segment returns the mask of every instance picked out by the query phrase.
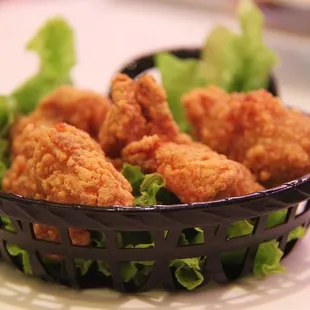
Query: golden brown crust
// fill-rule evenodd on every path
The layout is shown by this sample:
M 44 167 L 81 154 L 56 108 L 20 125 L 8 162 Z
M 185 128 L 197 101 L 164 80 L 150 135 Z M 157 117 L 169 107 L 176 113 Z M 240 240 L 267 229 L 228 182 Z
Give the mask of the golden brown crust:
M 118 74 L 112 81 L 112 99 L 114 104 L 108 113 L 106 120 L 100 130 L 99 137 L 99 141 L 103 149 L 108 156 L 115 157 L 120 156 L 122 149 L 131 142 L 140 140 L 143 136 L 157 134 L 164 140 L 173 141 L 180 143 L 187 143 L 191 141 L 190 137 L 181 133 L 175 122 L 169 109 L 165 93 L 161 86 L 157 84 L 153 77 L 147 74 L 140 77 L 135 81 L 123 74 Z
M 259 181 L 268 187 L 276 186 L 299 177 L 310 172 L 310 119 L 298 111 L 285 108 L 278 99 L 263 89 L 245 94 L 233 94 L 229 95 L 222 91 L 213 87 L 192 91 L 182 99 L 194 132 L 197 138 L 217 151 L 226 155 L 231 159 L 241 162 L 253 172 Z
M 99 141 L 102 148 L 107 155 L 113 158 L 119 156 L 122 148 L 130 142 L 138 140 L 142 138 L 145 131 L 146 121 L 142 115 L 141 107 L 137 103 L 135 99 L 135 89 L 136 87 L 135 82 L 125 75 L 119 74 L 112 81 L 112 94 L 113 104 L 107 115 L 107 117 L 100 130 L 99 135 Z
M 99 145 L 87 133 L 67 124 L 61 123 L 53 127 L 40 126 L 31 134 L 35 134 L 34 145 L 31 158 L 21 154 L 14 158 L 12 166 L 7 172 L 3 180 L 3 189 L 7 192 L 11 192 L 29 198 L 42 199 L 55 202 L 104 206 L 123 205 L 129 206 L 133 204 L 134 198 L 131 193 L 132 189 L 129 183 L 106 159 Z M 34 223 L 34 234 L 39 239 L 55 242 L 60 242 L 60 234 L 58 228 Z M 88 245 L 90 241 L 90 233 L 83 229 L 70 228 L 69 233 L 73 244 L 83 246 Z M 57 255 L 52 258 L 59 259 Z
M 166 183 L 167 188 L 177 195 L 184 203 L 198 202 L 214 200 L 229 197 L 244 195 L 264 189 L 255 180 L 252 174 L 241 164 L 227 159 L 225 156 L 217 154 L 208 147 L 202 144 L 196 143 L 187 144 L 183 145 L 171 142 L 162 141 L 158 136 L 153 136 L 149 137 L 145 137 L 140 141 L 129 144 L 123 151 L 124 161 L 140 166 L 144 169 L 151 172 L 156 171 L 162 175 Z
M 16 157 L 11 168 L 4 177 L 3 186 L 5 191 L 16 193 L 25 197 L 46 199 L 52 201 L 106 206 L 115 204 L 126 205 L 131 205 L 133 201 L 133 197 L 131 194 L 131 187 L 127 180 L 107 161 L 100 147 L 88 134 L 77 129 L 74 127 L 61 123 L 51 128 L 42 126 L 40 135 L 32 158 L 28 159 L 21 155 Z
M 100 127 L 104 121 L 111 104 L 109 99 L 93 91 L 80 90 L 70 86 L 62 86 L 42 99 L 38 107 L 38 111 L 42 118 L 51 120 L 55 120 L 55 123 L 64 122 L 88 133 L 93 137 L 97 137 L 98 132 Z
M 110 101 L 106 98 L 94 92 L 76 89 L 68 86 L 62 86 L 46 96 L 42 100 L 34 112 L 27 116 L 19 117 L 11 128 L 10 134 L 12 142 L 11 152 L 13 157 L 20 155 L 25 155 L 28 159 L 33 155 L 33 151 L 36 144 L 37 139 L 40 134 L 40 125 L 53 126 L 60 122 L 64 122 L 88 133 L 93 137 L 97 138 L 98 131 L 105 119 L 108 111 L 111 106 Z

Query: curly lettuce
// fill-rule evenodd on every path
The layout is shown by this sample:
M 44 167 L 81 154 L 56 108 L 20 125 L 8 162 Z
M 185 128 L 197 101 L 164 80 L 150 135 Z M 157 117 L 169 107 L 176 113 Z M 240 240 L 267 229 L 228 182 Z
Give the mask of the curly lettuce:
M 224 26 L 220 25 L 214 28 L 206 39 L 201 50 L 200 59 L 180 59 L 168 53 L 159 53 L 155 58 L 156 66 L 160 72 L 163 86 L 167 92 L 168 102 L 173 115 L 180 128 L 185 132 L 189 132 L 189 126 L 186 120 L 184 109 L 180 102 L 183 95 L 189 91 L 201 87 L 211 85 L 219 86 L 229 92 L 239 91 L 244 92 L 267 87 L 269 82 L 269 76 L 274 66 L 278 61 L 276 54 L 263 42 L 263 36 L 264 18 L 257 5 L 251 0 L 240 0 L 237 12 L 237 16 L 239 21 L 241 32 L 236 34 L 230 29 Z
M 2 179 L 10 164 L 8 148 L 9 148 L 8 130 L 15 119 L 15 115 L 27 114 L 33 111 L 42 97 L 56 88 L 63 84 L 71 84 L 71 79 L 70 72 L 76 62 L 74 35 L 73 30 L 69 24 L 61 17 L 54 17 L 45 23 L 28 43 L 26 49 L 37 54 L 40 61 L 38 72 L 14 90 L 11 94 L 4 96 L 0 96 L 0 188 L 1 190 Z
M 7 96 L 0 96 L 0 190 L 2 183 L 2 179 L 4 175 L 10 164 L 9 153 L 9 148 L 8 131 L 14 120 L 15 116 L 15 102 L 11 97 Z
M 178 203 L 180 202 L 178 198 L 172 193 L 165 188 L 165 182 L 163 178 L 160 174 L 156 173 L 148 174 L 144 174 L 139 166 L 135 166 L 125 163 L 122 170 L 122 173 L 132 186 L 133 190 L 133 194 L 135 198 L 134 203 L 135 206 L 149 206 L 159 204 L 164 204 L 166 205 Z
M 15 90 L 13 91 L 12 96 L 16 102 L 16 107 L 19 114 L 27 114 L 33 111 L 42 97 L 63 84 L 71 84 L 71 77 L 70 73 L 76 62 L 75 48 L 74 33 L 72 27 L 68 24 L 66 20 L 60 17 L 54 17 L 46 22 L 38 31 L 32 39 L 27 43 L 26 50 L 36 53 L 39 58 L 40 62 L 38 71 L 35 75 L 31 77 Z

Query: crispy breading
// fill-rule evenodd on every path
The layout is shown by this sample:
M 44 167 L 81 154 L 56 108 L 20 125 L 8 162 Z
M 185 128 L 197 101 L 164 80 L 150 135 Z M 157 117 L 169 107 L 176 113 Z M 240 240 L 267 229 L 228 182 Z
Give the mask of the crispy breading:
M 99 129 L 106 117 L 107 113 L 111 106 L 109 99 L 101 95 L 91 91 L 79 90 L 69 86 L 62 86 L 43 98 L 36 109 L 28 116 L 23 116 L 18 118 L 12 127 L 10 132 L 12 143 L 11 152 L 13 157 L 22 154 L 29 158 L 32 156 L 37 137 L 40 133 L 40 125 L 52 126 L 60 122 L 64 122 L 88 133 L 93 137 L 97 137 Z
M 39 126 L 41 134 L 36 137 L 36 144 L 32 158 L 27 158 L 23 155 L 16 156 L 11 167 L 3 178 L 3 189 L 7 192 L 11 192 L 29 198 L 37 198 L 55 202 L 103 206 L 109 206 L 118 205 L 129 206 L 133 204 L 134 198 L 131 193 L 132 189 L 128 181 L 106 159 L 100 147 L 87 133 L 67 124 L 61 123 L 53 127 Z M 58 242 L 59 238 L 59 231 L 56 227 L 38 225 L 35 231 L 36 237 L 46 240 Z M 90 242 L 90 235 L 85 237 L 84 230 L 69 230 L 73 243 L 79 245 L 85 245 L 87 237 Z
M 191 141 L 190 137 L 181 133 L 173 118 L 168 106 L 166 95 L 162 88 L 151 75 L 146 74 L 141 76 L 135 81 L 123 74 L 117 74 L 112 81 L 112 100 L 114 104 L 108 113 L 107 117 L 100 130 L 99 137 L 99 141 L 103 149 L 108 156 L 115 157 L 119 156 L 123 147 L 134 141 L 140 140 L 143 136 L 157 134 L 163 139 L 183 143 Z
M 200 143 L 180 144 L 161 140 L 157 135 L 153 136 L 145 137 L 141 140 L 130 144 L 123 150 L 123 160 L 131 164 L 140 166 L 145 170 L 151 172 L 156 171 L 162 175 L 166 183 L 166 187 L 178 196 L 181 201 L 185 203 L 208 201 L 224 198 L 244 195 L 258 191 L 264 188 L 256 183 L 255 179 L 248 169 L 241 164 L 228 159 L 223 155 L 219 155 L 206 146 Z
M 273 187 L 302 176 L 310 172 L 310 118 L 298 111 L 284 107 L 279 98 L 273 96 L 265 90 L 254 91 L 247 94 L 241 94 L 235 93 L 230 95 L 215 87 L 209 87 L 193 91 L 185 95 L 182 99 L 195 136 L 201 141 L 217 151 L 226 155 L 230 158 L 244 164 L 254 173 L 258 181 L 267 187 Z
M 76 88 L 69 86 L 62 86 L 43 98 L 38 107 L 38 112 L 43 118 L 55 120 L 56 123 L 60 122 L 64 122 L 88 133 L 93 137 L 97 137 L 98 132 L 100 127 L 104 121 L 111 104 L 109 99 L 102 95 L 92 91 L 76 89 Z

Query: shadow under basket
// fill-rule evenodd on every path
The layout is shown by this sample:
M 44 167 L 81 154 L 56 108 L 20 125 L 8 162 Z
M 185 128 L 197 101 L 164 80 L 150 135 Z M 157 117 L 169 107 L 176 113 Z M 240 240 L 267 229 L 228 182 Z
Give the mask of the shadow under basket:
M 195 288 L 206 286 L 212 279 L 221 285 L 252 273 L 256 255 L 261 244 L 271 240 L 278 242 L 278 247 L 287 255 L 295 248 L 296 240 L 289 241 L 290 233 L 299 226 L 307 230 L 310 223 L 310 176 L 306 176 L 276 188 L 236 198 L 230 198 L 207 203 L 184 204 L 169 206 L 133 207 L 135 208 L 113 206 L 105 208 L 59 204 L 55 204 L 44 201 L 26 199 L 10 194 L 0 193 L 0 214 L 2 221 L 0 232 L 0 247 L 2 259 L 14 265 L 25 272 L 49 282 L 54 282 L 77 288 L 109 287 L 120 291 L 131 292 L 146 291 L 160 287 L 167 290 L 184 289 L 178 277 L 194 277 Z M 56 242 L 39 241 L 39 236 L 34 234 L 33 223 L 39 223 L 56 227 L 61 239 Z M 97 241 L 87 246 L 73 245 L 69 228 L 82 228 Z M 246 219 L 254 228 L 246 235 L 233 238 L 227 237 L 231 225 Z M 268 218 L 277 212 L 283 212 L 283 222 L 275 227 L 268 228 Z M 185 258 L 194 269 L 180 269 L 180 262 Z M 197 239 L 194 243 L 182 242 L 185 234 L 194 236 L 191 240 Z M 194 273 L 199 269 L 199 275 Z
M 54 282 L 77 288 L 109 287 L 120 291 L 131 292 L 147 291 L 160 287 L 167 290 L 190 289 L 202 287 L 213 281 L 222 284 L 233 281 L 253 272 L 256 257 L 261 245 L 267 242 L 276 242 L 278 247 L 284 252 L 283 258 L 295 248 L 296 240 L 289 235 L 298 227 L 307 230 L 310 223 L 310 175 L 269 190 L 266 190 L 245 196 L 204 203 L 184 204 L 168 206 L 134 207 L 98 207 L 58 204 L 37 200 L 25 199 L 15 195 L 0 192 L 0 250 L 2 260 L 14 265 L 26 273 L 50 282 Z M 135 60 L 121 71 L 133 77 L 154 66 L 154 53 Z M 228 234 L 231 226 L 246 220 L 248 224 L 246 228 L 253 227 L 245 234 L 233 238 Z M 199 58 L 199 49 L 180 49 L 169 51 L 182 58 Z M 276 213 L 282 216 L 282 221 L 273 227 L 267 226 L 271 216 Z M 35 228 L 39 224 L 54 227 L 49 232 L 43 229 L 40 234 Z M 269 90 L 276 95 L 276 85 L 271 78 Z M 80 246 L 85 235 L 92 241 L 86 246 Z M 42 240 L 44 236 L 54 237 L 55 243 Z M 74 234 L 72 228 L 82 230 Z

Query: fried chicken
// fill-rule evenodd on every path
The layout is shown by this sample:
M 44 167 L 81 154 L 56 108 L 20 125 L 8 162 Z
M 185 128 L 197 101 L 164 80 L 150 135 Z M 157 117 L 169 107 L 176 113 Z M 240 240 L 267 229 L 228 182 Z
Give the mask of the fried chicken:
M 34 152 L 35 147 L 37 143 L 38 138 L 40 138 L 41 131 L 40 127 L 43 125 L 48 126 L 52 126 L 55 124 L 54 120 L 50 120 L 46 119 L 40 117 L 38 113 L 34 113 L 33 115 L 19 117 L 13 125 L 10 132 L 11 140 L 11 153 L 12 159 L 19 155 L 23 155 L 27 159 L 32 157 Z
M 86 133 L 62 122 L 53 127 L 40 126 L 40 135 L 36 135 L 36 143 L 32 158 L 27 158 L 23 155 L 18 155 L 14 160 L 12 166 L 6 174 L 3 180 L 3 189 L 7 192 L 11 192 L 29 198 L 36 198 L 56 202 L 78 204 L 106 206 L 118 205 L 129 206 L 133 204 L 134 198 L 131 193 L 132 189 L 129 183 L 106 159 L 99 145 Z M 43 225 L 36 225 L 34 229 L 37 238 L 51 241 L 59 242 L 59 230 L 55 227 Z M 84 230 L 70 228 L 70 234 L 73 244 L 84 245 L 90 241 L 90 233 Z M 88 242 L 84 241 L 88 238 Z
M 57 123 L 64 122 L 88 133 L 93 137 L 96 138 L 100 127 L 104 121 L 111 104 L 109 99 L 93 91 L 81 90 L 68 86 L 62 86 L 44 98 L 39 104 L 38 108 L 40 115 L 46 119 L 53 119 Z
M 131 164 L 140 166 L 147 171 L 160 173 L 163 177 L 169 190 L 176 194 L 183 203 L 187 203 L 208 201 L 249 194 L 263 189 L 263 187 L 256 182 L 254 177 L 246 167 L 241 164 L 228 159 L 223 155 L 219 155 L 203 144 L 197 143 L 180 144 L 172 142 L 164 141 L 155 135 L 153 136 L 145 137 L 141 140 L 130 144 L 123 150 L 123 160 Z
M 111 106 L 110 101 L 103 96 L 91 91 L 79 90 L 69 86 L 62 86 L 44 97 L 34 112 L 28 116 L 20 117 L 11 128 L 12 146 L 12 157 L 16 156 L 20 154 L 26 155 L 29 159 L 33 153 L 33 147 L 36 143 L 36 135 L 32 134 L 33 141 L 29 137 L 29 133 L 37 132 L 40 135 L 40 125 L 52 126 L 60 122 L 64 122 L 88 133 L 93 137 L 97 137 L 98 132 L 100 127 L 104 121 L 108 111 Z
M 113 158 L 119 156 L 123 147 L 134 141 L 140 140 L 143 136 L 157 134 L 163 139 L 176 142 L 185 143 L 192 140 L 188 136 L 180 132 L 179 128 L 175 122 L 169 109 L 165 92 L 152 76 L 147 74 L 142 76 L 135 81 L 123 74 L 117 74 L 112 81 L 112 99 L 113 103 L 112 107 L 109 111 L 107 117 L 100 130 L 99 135 L 99 141 L 103 149 L 107 155 Z
M 195 136 L 201 141 L 220 153 L 227 155 L 231 159 L 242 163 L 250 169 L 260 183 L 267 187 L 273 187 L 302 176 L 310 172 L 310 118 L 298 111 L 284 107 L 278 98 L 273 96 L 265 90 L 254 91 L 247 94 L 228 94 L 217 87 L 209 87 L 193 91 L 185 95 L 182 99 L 184 105 Z

